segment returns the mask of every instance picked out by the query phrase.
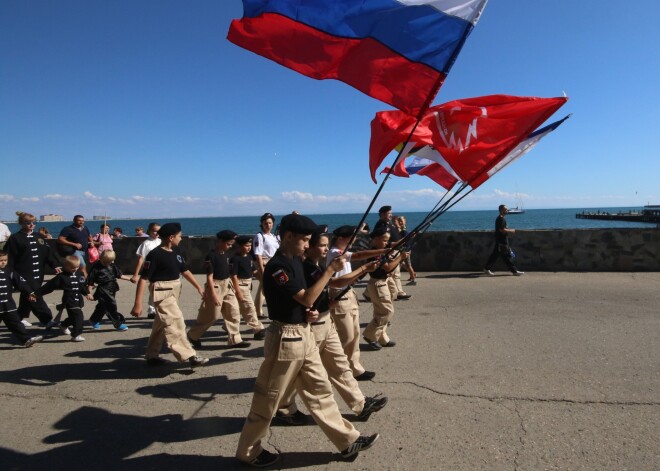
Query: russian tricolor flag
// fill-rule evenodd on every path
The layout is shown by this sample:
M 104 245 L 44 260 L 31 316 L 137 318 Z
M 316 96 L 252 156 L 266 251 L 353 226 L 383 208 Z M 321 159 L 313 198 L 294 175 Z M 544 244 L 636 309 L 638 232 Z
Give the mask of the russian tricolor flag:
M 312 78 L 340 80 L 369 95 L 413 115 L 429 105 L 443 82 L 470 32 L 478 20 L 488 0 L 243 0 L 244 16 L 241 20 L 233 20 L 227 38 L 238 45 Z

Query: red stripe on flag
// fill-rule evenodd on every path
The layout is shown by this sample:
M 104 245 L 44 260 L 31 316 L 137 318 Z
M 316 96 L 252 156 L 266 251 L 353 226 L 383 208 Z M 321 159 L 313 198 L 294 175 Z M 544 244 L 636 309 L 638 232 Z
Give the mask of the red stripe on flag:
M 414 115 L 434 98 L 429 96 L 429 90 L 438 90 L 445 78 L 443 74 L 423 64 L 412 62 L 373 39 L 350 39 L 333 36 L 280 15 L 266 13 L 257 17 L 232 21 L 227 38 L 237 45 L 294 70 L 311 78 L 340 80 L 370 96 Z

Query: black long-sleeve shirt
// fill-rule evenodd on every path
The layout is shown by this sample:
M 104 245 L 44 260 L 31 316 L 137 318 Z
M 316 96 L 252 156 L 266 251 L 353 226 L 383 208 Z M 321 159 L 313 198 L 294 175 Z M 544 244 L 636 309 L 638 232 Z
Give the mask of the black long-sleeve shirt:
M 85 278 L 81 271 L 78 270 L 73 273 L 63 272 L 58 274 L 43 285 L 37 292 L 43 296 L 57 290 L 63 290 L 62 302 L 66 308 L 82 308 L 84 305 L 84 298 L 89 292 L 88 286 Z
M 59 265 L 57 258 L 46 241 L 40 234 L 34 233 L 28 234 L 22 231 L 11 235 L 7 241 L 4 249 L 8 254 L 8 261 L 7 270 L 16 272 L 23 277 L 33 290 L 39 288 L 43 282 L 44 276 L 44 268 L 47 263 L 53 269 Z
M 17 273 L 9 270 L 5 268 L 6 269 L 0 269 L 0 313 L 8 312 L 16 309 L 16 305 L 12 296 L 12 292 L 19 291 L 29 294 L 33 291 L 29 284 Z

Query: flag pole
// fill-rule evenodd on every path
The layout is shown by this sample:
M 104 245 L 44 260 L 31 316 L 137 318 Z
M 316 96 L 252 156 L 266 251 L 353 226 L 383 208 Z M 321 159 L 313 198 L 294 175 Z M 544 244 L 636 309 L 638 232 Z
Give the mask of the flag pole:
M 437 94 L 439 89 L 444 81 L 444 77 L 439 77 L 432 88 L 427 97 L 417 116 L 416 121 L 411 131 L 402 146 L 380 185 L 373 197 L 351 237 L 346 247 L 350 247 L 355 240 L 362 224 L 363 224 L 381 192 L 384 186 L 401 158 L 406 147 L 412 138 L 424 115 L 430 106 L 431 103 Z

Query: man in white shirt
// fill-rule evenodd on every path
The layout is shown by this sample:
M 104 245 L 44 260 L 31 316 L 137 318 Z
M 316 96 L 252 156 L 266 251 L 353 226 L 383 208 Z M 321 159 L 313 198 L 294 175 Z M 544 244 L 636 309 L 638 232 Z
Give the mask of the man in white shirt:
M 8 227 L 8 226 L 3 223 L 0 223 L 0 249 L 4 248 L 4 246 L 11 234 L 11 232 Z
M 160 240 L 158 236 L 158 232 L 161 226 L 155 222 L 151 222 L 148 227 L 147 234 L 148 239 L 141 243 L 136 252 L 138 259 L 135 271 L 131 281 L 132 283 L 136 283 L 140 278 L 140 273 L 146 257 L 149 252 L 160 245 Z M 154 318 L 156 311 L 150 296 L 148 307 L 148 318 Z
M 270 213 L 266 213 L 260 217 L 261 231 L 253 238 L 253 254 L 254 252 L 259 284 L 254 303 L 258 317 L 264 317 L 262 310 L 264 301 L 262 283 L 264 268 L 268 261 L 272 258 L 279 247 L 279 238 L 272 233 L 275 220 L 274 216 Z

